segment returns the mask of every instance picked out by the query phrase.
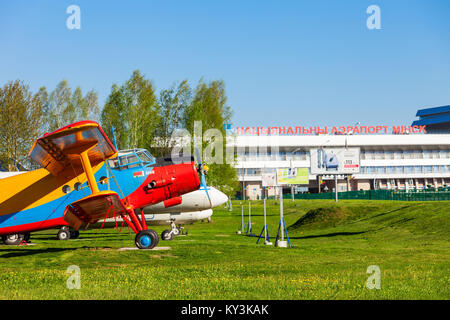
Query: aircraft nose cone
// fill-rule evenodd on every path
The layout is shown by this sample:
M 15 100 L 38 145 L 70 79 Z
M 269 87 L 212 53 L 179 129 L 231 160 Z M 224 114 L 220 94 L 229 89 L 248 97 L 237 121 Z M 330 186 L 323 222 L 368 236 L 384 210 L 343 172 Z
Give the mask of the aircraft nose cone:
M 210 195 L 213 208 L 221 205 L 228 201 L 228 197 L 225 194 L 218 190 L 214 188 L 211 188 L 211 192 L 209 192 L 213 195 Z

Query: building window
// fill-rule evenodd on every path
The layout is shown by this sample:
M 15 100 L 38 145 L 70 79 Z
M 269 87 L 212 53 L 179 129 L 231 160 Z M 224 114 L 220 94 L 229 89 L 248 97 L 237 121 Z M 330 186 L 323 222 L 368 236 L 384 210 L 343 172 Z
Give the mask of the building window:
M 375 151 L 375 159 L 379 160 L 384 159 L 384 151 Z
M 415 166 L 414 168 L 414 172 L 417 173 L 422 173 L 422 166 Z
M 374 152 L 372 151 L 365 151 L 365 159 L 368 160 L 373 160 L 374 158 Z
M 385 154 L 385 158 L 388 159 L 394 159 L 394 152 L 392 151 L 386 151 Z
M 411 159 L 415 156 L 414 155 L 412 151 L 404 151 L 403 154 L 403 158 L 406 159 Z
M 382 173 L 386 173 L 386 167 L 377 167 L 376 170 L 376 172 L 381 174 Z
M 414 172 L 414 170 L 412 166 L 405 166 L 404 168 L 404 172 L 405 174 L 409 174 Z
M 424 166 L 424 173 L 432 173 L 432 166 Z
M 394 159 L 403 159 L 403 152 L 401 151 L 395 151 L 394 154 Z
M 439 153 L 439 155 L 441 159 L 445 159 L 445 158 L 449 157 L 450 152 L 447 150 L 440 150 Z
M 416 159 L 422 159 L 423 157 L 423 152 L 420 150 L 414 150 L 413 155 L 414 153 L 413 158 Z

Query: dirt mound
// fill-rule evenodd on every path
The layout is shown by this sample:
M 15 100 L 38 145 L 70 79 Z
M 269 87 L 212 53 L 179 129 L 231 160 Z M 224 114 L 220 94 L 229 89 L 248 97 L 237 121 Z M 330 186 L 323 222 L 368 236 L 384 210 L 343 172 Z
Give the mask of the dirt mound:
M 343 208 L 335 207 L 328 207 L 324 208 L 319 208 L 313 209 L 309 211 L 292 225 L 288 229 L 295 229 L 311 227 L 316 227 L 335 226 L 339 224 L 347 218 L 348 214 Z

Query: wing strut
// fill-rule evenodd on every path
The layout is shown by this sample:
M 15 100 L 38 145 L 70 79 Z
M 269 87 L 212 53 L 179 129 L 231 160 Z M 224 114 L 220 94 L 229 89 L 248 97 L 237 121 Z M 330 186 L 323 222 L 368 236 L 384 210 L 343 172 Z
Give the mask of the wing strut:
M 84 171 L 87 177 L 88 182 L 92 193 L 93 195 L 99 193 L 99 191 L 92 168 L 89 158 L 88 153 L 89 150 L 85 150 L 87 151 L 83 151 L 80 155 L 80 157 Z

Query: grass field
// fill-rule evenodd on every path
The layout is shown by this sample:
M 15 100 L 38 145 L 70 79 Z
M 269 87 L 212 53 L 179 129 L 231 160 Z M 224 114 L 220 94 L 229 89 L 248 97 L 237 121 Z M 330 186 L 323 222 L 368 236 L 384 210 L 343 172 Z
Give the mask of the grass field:
M 450 299 L 450 202 L 341 201 L 336 205 L 333 201 L 313 200 L 284 200 L 285 218 L 293 248 L 277 248 L 256 243 L 257 238 L 235 234 L 241 223 L 240 201 L 235 201 L 233 213 L 224 208 L 215 210 L 212 223 L 198 223 L 188 226 L 189 236 L 181 236 L 170 242 L 160 241 L 159 246 L 170 246 L 171 250 L 150 251 L 142 250 L 117 251 L 123 247 L 134 247 L 134 235 L 126 229 L 119 234 L 113 229 L 83 231 L 79 239 L 66 241 L 55 240 L 56 230 L 49 230 L 32 235 L 33 246 L 0 246 L 0 299 Z M 270 236 L 273 241 L 279 219 L 279 205 L 273 201 L 268 201 L 268 221 Z M 65 286 L 69 275 L 65 270 L 71 265 L 78 265 L 81 271 L 81 289 L 70 290 Z M 366 268 L 375 264 L 381 269 L 381 289 L 367 289 L 366 284 L 369 275 Z M 253 233 L 260 234 L 263 222 L 262 201 L 253 201 L 252 206 Z M 165 227 L 155 227 L 159 235 Z M 244 214 L 249 214 L 246 202 Z

